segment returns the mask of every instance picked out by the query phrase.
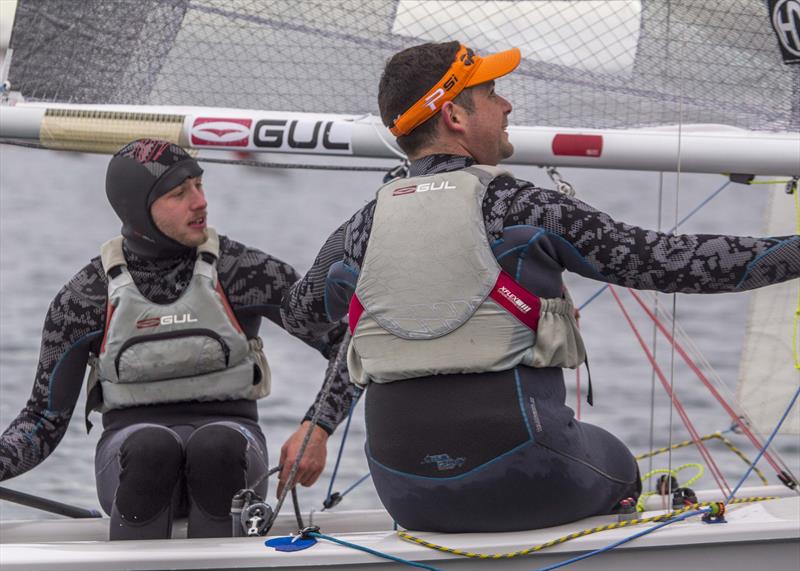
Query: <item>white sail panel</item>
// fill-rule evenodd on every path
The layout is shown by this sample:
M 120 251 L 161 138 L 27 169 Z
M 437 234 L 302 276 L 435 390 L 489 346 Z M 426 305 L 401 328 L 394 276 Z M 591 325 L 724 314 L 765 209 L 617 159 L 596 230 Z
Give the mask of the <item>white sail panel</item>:
M 489 0 L 467 0 L 443 2 L 439 0 L 400 0 L 391 32 L 433 42 L 441 41 L 443 37 L 460 39 L 466 36 L 470 38 L 470 46 L 480 53 L 487 53 L 518 47 L 526 59 L 597 73 L 630 75 L 633 70 L 638 42 L 641 17 L 641 4 L 637 1 L 620 3 L 603 0 L 586 0 L 579 2 L 547 2 L 526 0 L 512 3 Z
M 765 435 L 771 433 L 800 384 L 800 370 L 795 367 L 795 350 L 792 345 L 800 338 L 795 317 L 800 289 L 800 280 L 793 280 L 757 290 L 752 293 L 745 341 L 740 365 L 737 395 L 740 407 L 744 410 L 757 430 Z M 774 186 L 767 212 L 767 224 L 766 235 L 784 235 L 796 233 L 794 197 L 784 193 L 781 185 Z M 800 404 L 796 402 L 781 430 L 781 434 L 800 434 Z

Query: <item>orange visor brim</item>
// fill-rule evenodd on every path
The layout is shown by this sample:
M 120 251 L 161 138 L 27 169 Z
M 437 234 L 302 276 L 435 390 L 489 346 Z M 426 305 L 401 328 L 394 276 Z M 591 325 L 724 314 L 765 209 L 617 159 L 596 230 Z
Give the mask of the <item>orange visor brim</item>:
M 457 53 L 453 63 L 439 82 L 389 126 L 391 133 L 397 137 L 405 135 L 440 111 L 445 102 L 453 100 L 464 89 L 499 78 L 511 72 L 519 65 L 521 54 L 519 49 L 515 48 L 483 57 L 479 56 L 466 47 L 462 45 Z

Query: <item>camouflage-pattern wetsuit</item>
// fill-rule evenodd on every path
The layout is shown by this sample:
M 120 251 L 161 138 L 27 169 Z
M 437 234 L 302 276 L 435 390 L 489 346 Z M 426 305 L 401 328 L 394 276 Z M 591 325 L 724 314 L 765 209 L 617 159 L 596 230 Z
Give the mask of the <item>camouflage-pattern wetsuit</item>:
M 65 434 L 80 392 L 90 352 L 97 354 L 104 334 L 107 293 L 107 280 L 98 256 L 77 273 L 52 301 L 44 324 L 39 361 L 31 396 L 26 405 L 0 438 L 0 480 L 8 479 L 34 468 L 52 452 Z M 282 297 L 299 276 L 291 266 L 262 252 L 220 236 L 220 255 L 217 265 L 220 282 L 248 338 L 256 336 L 263 317 L 282 327 L 279 310 Z M 237 400 L 222 402 L 198 402 L 143 406 L 109 411 L 102 416 L 104 432 L 98 447 L 98 486 L 102 488 L 101 473 L 107 463 L 101 456 L 107 441 L 134 425 L 149 424 L 195 428 L 213 422 L 234 422 L 248 429 L 252 441 L 245 444 L 261 447 L 264 439 L 258 424 L 256 401 Z M 171 303 L 177 299 L 190 282 L 195 261 L 194 250 L 169 258 L 144 258 L 125 248 L 125 255 L 129 270 L 139 290 L 149 299 L 158 304 Z M 350 389 L 346 371 L 340 371 L 329 396 L 322 405 L 320 425 L 330 433 L 346 414 L 349 406 Z M 334 328 L 320 336 L 305 339 L 326 356 L 335 355 L 344 327 Z M 105 493 L 100 489 L 101 504 L 109 512 L 114 490 Z M 227 514 L 230 508 L 229 504 L 213 506 L 211 511 Z M 139 510 L 147 496 L 130 499 Z M 312 408 L 305 417 L 311 418 Z
M 621 498 L 638 494 L 639 484 L 634 457 L 620 441 L 600 428 L 574 420 L 573 411 L 565 405 L 565 387 L 561 369 L 519 366 L 506 372 L 465 375 L 444 375 L 370 385 L 367 391 L 367 454 L 375 486 L 385 506 L 398 523 L 409 528 L 452 532 L 517 530 L 549 526 L 612 510 Z M 800 277 L 800 236 L 753 238 L 711 235 L 669 235 L 622 224 L 579 200 L 505 175 L 490 183 L 483 202 L 484 223 L 492 248 L 502 268 L 531 292 L 542 297 L 558 297 L 561 284 L 543 283 L 537 268 L 552 267 L 621 286 L 670 292 L 705 293 L 741 291 Z M 284 302 L 284 320 L 287 330 L 308 340 L 329 330 L 346 311 L 345 303 L 336 304 L 336 297 L 348 301 L 352 288 L 337 296 L 330 295 L 341 283 L 325 285 L 330 266 L 341 261 L 356 277 L 364 260 L 375 208 L 373 200 L 331 235 L 304 279 L 293 286 Z M 435 154 L 411 163 L 411 177 L 453 171 L 475 163 L 471 158 Z

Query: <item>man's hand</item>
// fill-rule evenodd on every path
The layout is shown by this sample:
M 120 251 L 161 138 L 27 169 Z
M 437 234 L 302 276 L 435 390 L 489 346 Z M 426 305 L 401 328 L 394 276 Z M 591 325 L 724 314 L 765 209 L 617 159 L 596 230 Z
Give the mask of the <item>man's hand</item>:
M 319 426 L 315 426 L 298 468 L 296 482 L 307 487 L 313 485 L 319 477 L 325 466 L 326 461 L 328 433 Z M 297 430 L 287 440 L 282 447 L 279 463 L 282 467 L 279 477 L 279 481 L 276 496 L 280 496 L 287 481 L 292 467 L 297 457 L 308 429 L 310 422 L 305 420 Z

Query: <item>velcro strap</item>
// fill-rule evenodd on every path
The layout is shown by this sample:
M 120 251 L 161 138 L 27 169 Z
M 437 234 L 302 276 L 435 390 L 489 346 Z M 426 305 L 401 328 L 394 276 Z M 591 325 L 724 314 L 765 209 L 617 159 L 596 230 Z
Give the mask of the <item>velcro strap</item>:
M 492 299 L 508 311 L 522 323 L 533 331 L 537 331 L 541 307 L 541 302 L 539 298 L 525 289 L 515 280 L 505 272 L 501 271 L 490 295 Z

